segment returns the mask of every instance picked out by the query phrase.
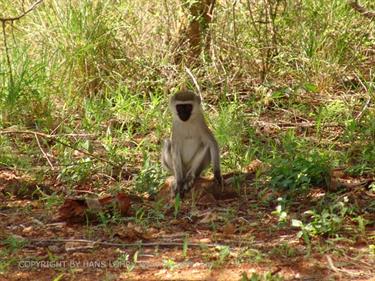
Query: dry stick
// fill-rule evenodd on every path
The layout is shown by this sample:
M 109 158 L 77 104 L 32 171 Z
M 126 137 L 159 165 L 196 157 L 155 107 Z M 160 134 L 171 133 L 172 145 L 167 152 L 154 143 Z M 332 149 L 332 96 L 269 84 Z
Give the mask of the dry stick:
M 206 26 L 206 32 L 205 47 L 205 51 L 208 55 L 209 53 L 211 48 L 212 42 L 212 32 L 210 28 L 208 28 L 208 24 L 210 24 L 213 20 L 213 14 L 216 0 L 211 0 L 209 4 L 209 6 L 206 13 L 205 12 L 204 18 Z M 206 4 L 207 6 L 207 3 Z
M 258 43 L 262 43 L 263 41 L 263 34 L 261 34 L 261 30 L 260 29 L 258 25 L 257 27 L 257 22 L 255 19 L 251 6 L 250 0 L 247 0 L 247 3 L 251 22 L 256 33 L 258 41 Z M 265 75 L 267 66 L 266 65 L 267 63 L 264 57 L 264 55 L 262 55 L 261 58 L 262 63 L 261 68 L 261 80 L 264 80 Z M 262 22 L 257 21 L 260 23 Z M 267 23 L 268 22 L 264 23 L 267 24 Z M 267 22 L 267 19 L 266 20 Z M 266 33 L 267 35 L 267 32 Z
M 6 25 L 6 21 L 2 21 L 2 28 L 3 38 L 5 50 L 6 57 L 9 70 L 9 74 L 10 82 L 11 87 L 13 87 L 14 83 L 13 75 L 13 71 L 11 62 L 9 52 L 9 48 L 7 42 L 6 29 L 5 31 Z
M 199 84 L 198 84 L 196 79 L 189 68 L 185 66 L 185 70 L 192 80 L 202 101 L 203 101 L 203 99 L 200 87 L 199 88 Z
M 52 135 L 50 135 L 40 132 L 28 130 L 0 130 L 0 135 L 3 134 L 31 134 L 36 135 L 47 138 L 53 138 Z
M 233 26 L 233 33 L 235 46 L 238 48 L 239 47 L 238 44 L 238 37 L 237 28 L 236 19 L 236 15 L 235 11 L 236 7 L 235 7 L 238 1 L 239 0 L 234 0 L 232 4 L 232 10 Z M 241 56 L 240 57 L 241 59 Z
M 370 96 L 369 96 L 361 111 L 359 113 L 355 119 L 358 123 L 362 117 L 364 113 L 367 109 L 369 106 L 371 102 L 372 97 Z M 368 89 L 357 74 L 355 74 L 355 75 L 360 83 L 364 90 L 368 93 Z
M 275 123 L 263 121 L 261 121 L 256 120 L 253 122 L 261 126 L 267 125 L 272 126 L 278 127 L 279 129 L 283 128 L 296 127 L 300 127 L 305 128 L 314 127 L 317 125 L 316 122 L 303 122 L 299 123 L 289 122 L 281 122 Z M 340 127 L 343 126 L 337 123 L 328 123 L 323 125 L 326 127 Z
M 360 112 L 355 119 L 358 122 L 360 120 L 364 113 L 367 109 L 369 106 L 371 102 L 371 95 L 367 100 L 365 104 Z
M 95 241 L 83 239 L 48 239 L 44 240 L 34 239 L 30 239 L 29 242 L 34 243 L 67 243 L 71 242 L 80 243 L 86 243 L 96 245 L 100 245 L 118 247 L 157 247 L 159 246 L 164 247 L 168 247 L 183 246 L 185 242 L 152 242 L 146 243 L 142 242 L 138 243 L 117 243 L 101 241 Z M 225 245 L 214 243 L 188 243 L 188 246 L 195 247 L 214 247 L 223 246 Z
M 24 1 L 26 0 L 21 0 L 22 6 L 22 11 L 25 12 L 25 10 L 24 3 L 25 5 Z
M 72 149 L 80 152 L 95 159 L 106 163 L 109 164 L 114 167 L 119 167 L 122 165 L 119 165 L 111 161 L 95 155 L 86 151 L 73 146 L 58 139 L 58 135 L 49 135 L 44 133 L 33 131 L 26 130 L 16 131 L 1 131 L 0 129 L 0 135 L 3 134 L 31 134 L 39 136 L 50 139 L 54 139 L 57 142 L 63 145 Z
M 374 19 L 375 17 L 375 12 L 371 11 L 368 11 L 366 8 L 359 4 L 358 0 L 349 0 L 348 2 L 349 6 L 351 6 L 354 10 L 358 12 L 365 17 L 369 18 L 370 19 Z
M 49 158 L 41 146 L 40 141 L 39 143 L 39 139 L 37 135 L 38 134 L 34 134 L 37 144 L 43 155 L 46 159 L 51 168 L 52 171 L 54 171 L 54 167 L 51 162 Z
M 35 2 L 28 8 L 28 9 L 21 14 L 17 16 L 11 17 L 0 17 L 0 21 L 5 22 L 9 21 L 10 22 L 18 20 L 22 18 L 28 14 L 30 12 L 38 5 L 42 2 L 43 2 L 43 0 L 39 0 Z
M 13 71 L 9 53 L 9 47 L 7 41 L 6 30 L 6 23 L 9 22 L 13 25 L 13 22 L 20 19 L 25 16 L 30 12 L 39 4 L 44 0 L 39 0 L 35 2 L 28 8 L 28 9 L 21 14 L 17 16 L 11 17 L 0 17 L 0 20 L 2 24 L 2 28 L 3 38 L 6 56 L 8 67 L 9 69 L 10 83 L 13 88 L 14 82 Z
M 352 277 L 357 276 L 360 274 L 354 273 L 351 272 L 351 271 L 344 269 L 337 268 L 334 264 L 330 256 L 328 255 L 326 255 L 326 258 L 329 268 L 333 271 L 337 273 L 341 273 L 346 274 Z

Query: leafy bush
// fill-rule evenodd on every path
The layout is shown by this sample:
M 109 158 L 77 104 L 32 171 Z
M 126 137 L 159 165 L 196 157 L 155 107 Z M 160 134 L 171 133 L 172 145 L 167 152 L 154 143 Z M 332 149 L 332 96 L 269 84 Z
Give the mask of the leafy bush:
M 164 176 L 160 166 L 158 165 L 153 164 L 147 157 L 142 168 L 142 169 L 139 173 L 136 178 L 135 185 L 135 191 L 140 193 L 144 193 L 145 192 L 151 194 L 149 195 L 154 195 L 159 189 L 159 188 L 163 182 L 164 178 Z
M 291 190 L 296 189 L 300 189 L 304 190 L 313 185 L 326 185 L 329 173 L 330 164 L 328 156 L 314 150 L 313 152 L 305 154 L 299 154 L 290 156 L 290 158 L 281 158 L 273 159 L 271 163 L 272 167 L 269 173 L 270 178 L 270 185 L 273 187 L 287 189 Z

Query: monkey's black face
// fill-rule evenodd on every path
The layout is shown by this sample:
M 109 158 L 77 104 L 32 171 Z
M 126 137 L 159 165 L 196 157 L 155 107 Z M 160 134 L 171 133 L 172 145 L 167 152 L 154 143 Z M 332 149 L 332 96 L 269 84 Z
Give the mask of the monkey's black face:
M 182 121 L 186 121 L 189 120 L 190 117 L 193 109 L 193 105 L 191 104 L 177 104 L 176 106 L 176 110 L 179 117 Z

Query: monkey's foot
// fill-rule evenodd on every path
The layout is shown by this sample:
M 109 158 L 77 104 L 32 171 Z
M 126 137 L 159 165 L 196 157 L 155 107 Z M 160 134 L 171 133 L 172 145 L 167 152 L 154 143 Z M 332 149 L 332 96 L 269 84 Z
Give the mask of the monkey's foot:
M 193 186 L 195 182 L 195 177 L 191 175 L 188 175 L 183 186 L 183 192 L 186 193 L 190 191 Z
M 178 194 L 182 200 L 183 196 L 184 198 L 185 192 L 185 182 L 174 182 L 171 189 L 171 198 L 175 198 Z

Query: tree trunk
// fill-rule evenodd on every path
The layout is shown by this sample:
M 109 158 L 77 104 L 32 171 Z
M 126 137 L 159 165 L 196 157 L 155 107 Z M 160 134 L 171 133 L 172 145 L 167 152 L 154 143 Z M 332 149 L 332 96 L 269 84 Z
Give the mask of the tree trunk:
M 202 51 L 202 46 L 205 45 L 205 50 L 209 49 L 209 41 L 208 39 L 204 45 L 203 41 L 207 32 L 209 24 L 212 20 L 212 15 L 214 7 L 215 0 L 201 0 L 192 2 L 188 0 L 184 0 L 183 5 L 189 12 L 189 18 L 187 26 L 184 27 L 180 33 L 178 43 L 175 49 L 176 53 L 174 57 L 175 63 L 179 64 L 180 63 L 185 60 L 188 64 L 192 65 L 196 65 L 199 61 L 199 57 Z

